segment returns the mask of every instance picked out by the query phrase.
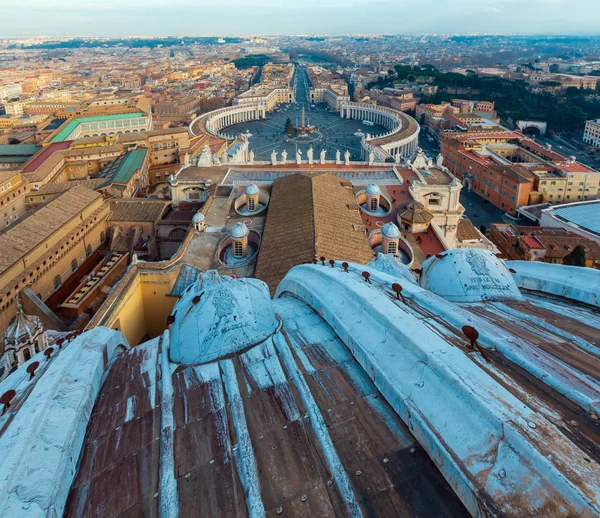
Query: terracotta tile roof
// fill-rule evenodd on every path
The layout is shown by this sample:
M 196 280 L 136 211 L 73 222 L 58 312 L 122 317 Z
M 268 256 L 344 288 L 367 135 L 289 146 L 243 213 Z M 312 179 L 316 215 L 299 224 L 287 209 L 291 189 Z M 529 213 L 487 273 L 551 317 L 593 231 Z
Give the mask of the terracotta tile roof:
M 109 217 L 109 221 L 127 221 L 150 222 L 154 222 L 162 219 L 163 215 L 170 203 L 167 201 L 142 199 L 139 200 L 135 199 L 111 200 L 110 205 L 111 213 Z
M 343 186 L 343 182 L 338 177 L 326 174 L 311 177 L 303 174 L 294 174 L 274 181 L 255 275 L 267 283 L 272 292 L 291 267 L 296 265 L 313 262 L 314 258 L 323 256 L 327 259 L 346 260 L 365 264 L 373 258 L 373 253 L 367 239 L 366 233 L 352 191 Z
M 401 218 L 412 223 L 422 224 L 427 223 L 433 219 L 433 215 L 427 210 L 425 208 L 423 204 L 417 201 L 415 201 L 408 205 L 408 209 L 401 214 Z
M 458 223 L 457 228 L 457 232 L 456 236 L 458 240 L 462 242 L 467 241 L 480 240 L 481 238 L 480 234 L 478 231 L 469 219 L 461 219 Z
M 18 223 L 0 233 L 0 273 L 4 271 L 25 256 L 50 236 L 61 228 L 81 211 L 101 197 L 99 193 L 83 187 L 75 187 L 56 197 L 48 203 Z
M 96 178 L 94 179 L 78 180 L 59 182 L 51 183 L 40 186 L 38 190 L 29 194 L 38 195 L 59 194 L 75 187 L 85 187 L 89 189 L 94 189 L 105 182 L 105 180 L 101 178 Z

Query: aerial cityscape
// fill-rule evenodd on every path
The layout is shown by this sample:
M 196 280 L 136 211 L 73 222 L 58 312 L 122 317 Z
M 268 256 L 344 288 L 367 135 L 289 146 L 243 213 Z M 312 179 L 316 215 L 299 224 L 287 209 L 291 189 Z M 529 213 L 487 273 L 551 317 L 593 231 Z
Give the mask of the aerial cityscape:
M 453 517 L 600 517 L 600 32 L 600 7 L 588 0 L 365 2 L 225 2 L 112 2 L 92 7 L 68 0 L 52 4 L 29 0 L 3 8 L 6 25 L 0 40 L 0 517 Z

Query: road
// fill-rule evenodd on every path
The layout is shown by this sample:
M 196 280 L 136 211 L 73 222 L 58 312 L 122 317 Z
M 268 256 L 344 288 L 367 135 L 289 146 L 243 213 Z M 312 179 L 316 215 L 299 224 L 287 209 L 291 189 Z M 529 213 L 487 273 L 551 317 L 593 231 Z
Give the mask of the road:
M 426 137 L 432 135 L 432 134 L 427 126 L 421 126 L 421 130 L 419 134 L 419 145 L 423 150 L 428 157 L 432 159 L 435 159 L 439 153 L 439 148 L 437 139 L 433 136 L 433 141 L 431 141 Z
M 531 222 L 525 218 L 516 219 L 507 214 L 483 198 L 473 191 L 469 192 L 464 186 L 460 195 L 460 202 L 465 208 L 465 214 L 477 228 L 484 224 L 488 230 L 492 223 L 508 223 L 518 225 L 531 225 Z

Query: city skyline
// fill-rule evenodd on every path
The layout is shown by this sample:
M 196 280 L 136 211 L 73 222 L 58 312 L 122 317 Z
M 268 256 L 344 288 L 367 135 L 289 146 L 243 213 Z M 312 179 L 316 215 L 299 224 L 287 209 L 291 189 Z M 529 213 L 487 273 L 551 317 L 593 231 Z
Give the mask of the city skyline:
M 324 6 L 315 0 L 282 2 L 265 0 L 230 0 L 217 4 L 201 1 L 181 0 L 171 3 L 155 0 L 146 1 L 132 0 L 125 6 L 113 0 L 104 3 L 78 2 L 71 0 L 61 0 L 49 6 L 40 0 L 29 0 L 17 6 L 4 6 L 3 11 L 6 19 L 21 19 L 27 15 L 27 23 L 4 27 L 3 36 L 9 38 L 44 36 L 59 37 L 94 37 L 190 35 L 209 36 L 248 34 L 279 35 L 291 34 L 402 33 L 470 33 L 575 34 L 596 35 L 600 14 L 593 0 L 578 0 L 574 3 L 563 0 L 426 0 L 417 5 L 407 1 L 369 0 L 345 2 L 334 0 Z M 537 20 L 533 29 L 531 19 Z M 405 16 L 409 7 L 411 15 Z

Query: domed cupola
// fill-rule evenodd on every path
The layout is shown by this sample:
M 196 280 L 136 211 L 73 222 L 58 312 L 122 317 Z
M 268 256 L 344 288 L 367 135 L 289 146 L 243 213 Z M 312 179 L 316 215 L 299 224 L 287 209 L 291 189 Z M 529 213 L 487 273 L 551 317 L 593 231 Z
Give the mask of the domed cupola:
M 16 301 L 16 315 L 6 330 L 4 340 L 4 347 L 6 358 L 9 368 L 18 366 L 29 360 L 33 355 L 45 349 L 48 345 L 42 322 L 38 317 L 27 315 L 24 311 L 19 296 Z
M 260 192 L 258 187 L 254 184 L 251 184 L 246 187 L 245 191 L 246 199 L 246 208 L 250 213 L 255 212 L 258 206 L 259 202 L 259 194 Z
M 399 230 L 397 226 L 392 222 L 388 222 L 383 226 L 381 231 L 382 237 L 382 253 L 384 253 L 396 255 L 398 252 L 398 248 L 399 242 L 401 235 Z
M 229 276 L 222 276 L 213 270 L 203 274 L 189 290 L 185 292 L 174 308 L 174 320 L 170 328 L 171 337 L 170 360 L 175 363 L 191 364 L 204 363 L 220 359 L 249 348 L 260 343 L 276 332 L 278 325 L 270 298 L 269 289 L 262 280 L 244 278 L 234 279 Z
M 454 302 L 476 302 L 486 300 L 522 300 L 523 298 L 507 266 L 490 251 L 478 249 L 454 249 L 431 257 L 423 263 L 420 281 L 420 286 Z
M 193 216 L 192 221 L 192 223 L 196 231 L 203 231 L 206 226 L 204 213 L 198 212 Z
M 250 216 L 255 215 L 263 211 L 267 207 L 269 200 L 269 194 L 261 189 L 255 184 L 249 184 L 245 189 L 243 193 L 237 197 L 234 203 L 234 207 L 238 214 L 245 216 Z
M 230 237 L 232 241 L 232 254 L 234 258 L 244 258 L 246 255 L 249 230 L 245 224 L 241 222 L 235 224 L 232 228 L 230 232 Z
M 367 198 L 367 210 L 371 212 L 377 212 L 379 209 L 380 202 L 382 194 L 380 188 L 375 184 L 369 184 L 366 190 Z

